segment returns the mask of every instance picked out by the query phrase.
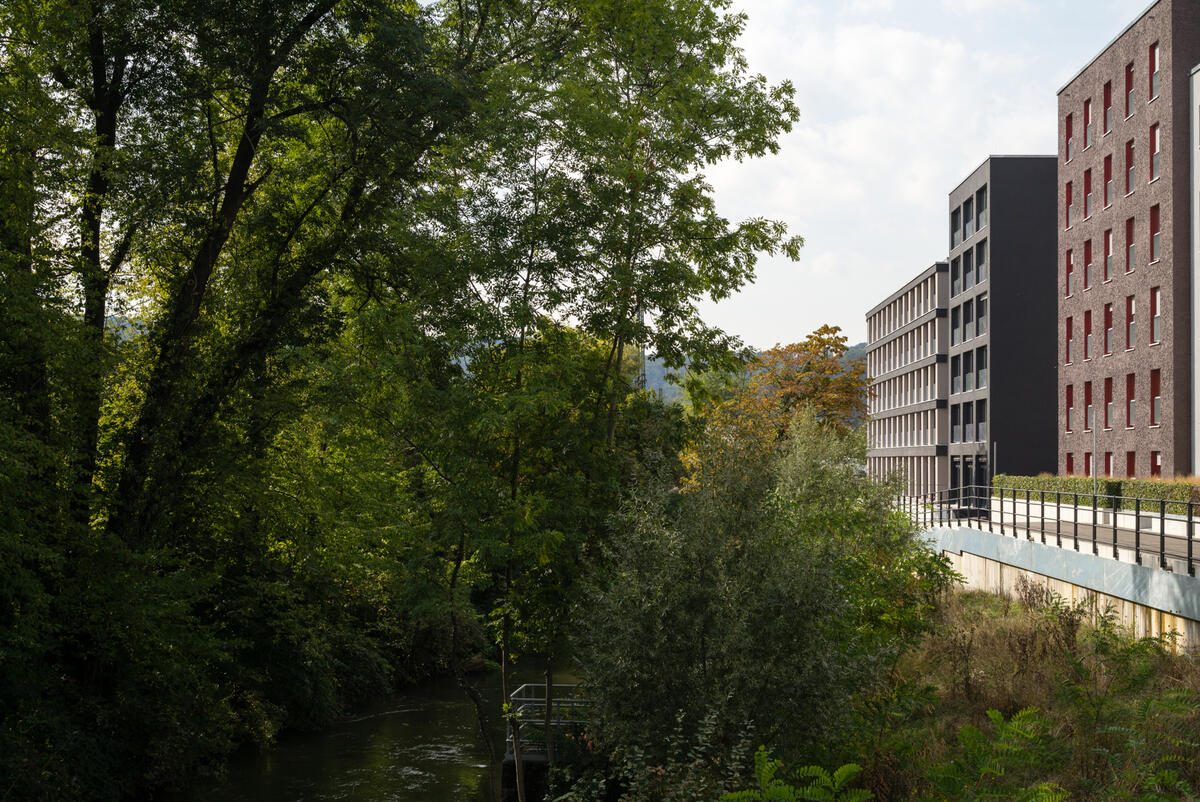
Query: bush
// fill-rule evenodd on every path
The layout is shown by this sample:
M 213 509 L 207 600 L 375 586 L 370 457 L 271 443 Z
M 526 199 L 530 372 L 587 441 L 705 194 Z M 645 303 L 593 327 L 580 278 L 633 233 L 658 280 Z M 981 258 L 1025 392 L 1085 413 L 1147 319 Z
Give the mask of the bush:
M 1134 510 L 1136 498 L 1151 504 L 1142 503 L 1143 510 L 1158 510 L 1158 501 L 1176 502 L 1167 504 L 1166 511 L 1175 514 L 1187 514 L 1186 502 L 1200 502 L 1200 485 L 1188 480 L 1136 479 L 1117 479 L 1105 477 L 1096 482 L 1099 495 L 1097 507 L 1111 510 L 1114 498 L 1118 499 L 1118 509 Z M 1024 498 L 1024 491 L 1030 491 L 1031 497 L 1038 498 L 1038 493 L 1074 493 L 1086 496 L 1090 506 L 1094 480 L 1090 477 L 1070 476 L 1064 477 L 1047 474 L 1035 476 L 1018 476 L 998 474 L 993 479 L 992 496 L 1004 498 Z M 1070 503 L 1071 497 L 1067 496 L 1063 503 Z

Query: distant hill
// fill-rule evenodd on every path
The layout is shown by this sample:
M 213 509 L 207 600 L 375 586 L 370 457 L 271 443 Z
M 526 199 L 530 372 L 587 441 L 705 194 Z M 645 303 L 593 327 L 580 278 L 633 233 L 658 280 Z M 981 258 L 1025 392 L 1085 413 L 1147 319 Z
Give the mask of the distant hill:
M 843 358 L 844 361 L 849 361 L 866 356 L 867 348 L 867 342 L 860 343 L 850 346 Z

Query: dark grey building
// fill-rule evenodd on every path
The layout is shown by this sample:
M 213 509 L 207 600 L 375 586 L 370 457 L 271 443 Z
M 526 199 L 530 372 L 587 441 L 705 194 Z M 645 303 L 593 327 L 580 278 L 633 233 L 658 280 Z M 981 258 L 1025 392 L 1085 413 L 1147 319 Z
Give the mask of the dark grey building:
M 986 484 L 994 473 L 1033 474 L 1056 469 L 1055 395 L 1057 376 L 1055 328 L 1056 192 L 1056 158 L 1052 156 L 991 156 L 949 195 L 950 249 L 949 260 L 949 488 Z

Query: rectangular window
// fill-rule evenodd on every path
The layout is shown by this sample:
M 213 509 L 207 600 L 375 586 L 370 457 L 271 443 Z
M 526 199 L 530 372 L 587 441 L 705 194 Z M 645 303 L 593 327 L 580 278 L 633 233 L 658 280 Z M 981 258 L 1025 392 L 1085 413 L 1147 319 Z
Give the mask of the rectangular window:
M 1125 150 L 1125 192 L 1127 195 L 1133 191 L 1135 182 L 1134 161 L 1134 140 L 1130 140 L 1126 143 Z
M 1084 476 L 1092 476 L 1092 452 L 1084 452 Z
M 1106 208 L 1112 204 L 1112 154 L 1107 154 L 1104 159 L 1104 173 L 1103 178 L 1104 182 L 1103 191 L 1103 203 Z
M 977 218 L 976 229 L 981 230 L 988 224 L 988 195 L 987 186 L 985 185 L 976 192 L 976 214 Z
M 961 232 L 961 209 L 954 209 L 951 214 L 951 247 L 952 249 L 958 246 L 960 242 Z
M 1159 368 L 1150 370 L 1151 422 L 1151 426 L 1161 424 L 1161 381 Z
M 951 357 L 950 364 L 951 386 L 951 393 L 954 394 L 961 392 L 961 361 L 960 356 L 956 355 Z
M 1157 451 L 1152 451 L 1150 457 L 1151 462 L 1150 471 L 1152 477 L 1157 477 L 1161 476 L 1161 452 Z
M 987 426 L 987 400 L 980 400 L 976 402 L 976 411 L 977 441 L 986 442 L 988 437 Z
M 1065 322 L 1065 360 L 1068 365 L 1073 362 L 1073 317 L 1068 316 Z
M 988 350 L 986 346 L 982 346 L 976 350 L 977 387 L 981 389 L 987 387 L 988 359 Z
M 1160 209 L 1159 205 L 1154 205 L 1150 211 L 1150 260 L 1152 264 L 1160 259 L 1160 235 L 1161 231 L 1160 220 Z
M 1104 427 L 1106 430 L 1111 428 L 1114 415 L 1113 390 L 1113 382 L 1112 378 L 1105 378 L 1104 383 Z
M 1113 119 L 1112 106 L 1112 83 L 1110 81 L 1105 83 L 1103 90 L 1103 129 L 1105 134 L 1109 133 L 1112 128 Z
M 1126 379 L 1126 428 L 1133 428 L 1135 424 L 1136 410 L 1136 382 L 1134 373 L 1128 373 Z
M 961 414 L 959 405 L 954 405 L 950 407 L 951 431 L 951 442 L 956 443 L 961 441 Z
M 962 274 L 963 278 L 962 287 L 963 292 L 969 289 L 974 285 L 974 253 L 973 249 L 969 248 L 964 251 L 962 258 Z
M 987 332 L 988 328 L 988 297 L 987 293 L 981 293 L 976 300 L 976 325 L 977 335 L 981 336 Z
M 974 405 L 971 401 L 962 405 L 962 430 L 963 428 L 962 442 L 969 442 L 973 441 L 975 436 L 974 415 Z
M 1065 294 L 1070 297 L 1074 291 L 1073 256 L 1073 250 L 1067 250 L 1065 256 Z
M 1067 385 L 1065 389 L 1066 430 L 1069 432 L 1073 431 L 1074 425 L 1074 400 L 1073 385 Z
M 1134 64 L 1130 63 L 1126 66 L 1125 73 L 1125 114 L 1126 118 L 1132 116 L 1134 109 L 1135 96 L 1134 85 Z
M 951 274 L 951 298 L 961 292 L 961 266 L 959 258 L 955 258 L 951 262 L 950 270 Z
M 1065 187 L 1066 213 L 1065 224 L 1067 229 L 1071 228 L 1073 221 L 1073 182 L 1067 182 Z
M 1126 349 L 1131 349 L 1135 347 L 1136 337 L 1136 303 L 1134 295 L 1126 297 Z
M 1113 311 L 1113 306 L 1110 302 L 1104 305 L 1104 330 L 1103 343 L 1104 355 L 1112 354 Z
M 1150 170 L 1150 181 L 1155 181 L 1160 175 L 1161 159 L 1161 148 L 1160 125 L 1157 123 L 1150 127 L 1150 151 L 1151 155 Z
M 1105 476 L 1112 476 L 1112 468 L 1113 456 L 1112 452 L 1105 452 L 1104 457 L 1104 466 L 1103 468 Z
M 1093 129 L 1091 107 L 1092 109 L 1092 102 L 1090 98 L 1084 101 L 1083 112 L 1085 135 L 1084 143 L 1085 149 L 1090 147 L 1093 143 Z
M 1084 385 L 1084 404 L 1085 408 L 1084 431 L 1090 431 L 1094 424 L 1094 410 L 1093 405 L 1092 382 L 1087 380 Z
M 1156 42 L 1149 47 L 1148 71 L 1149 73 L 1149 95 L 1151 100 L 1158 97 L 1160 85 L 1159 62 L 1159 44 Z
M 1074 457 L 1073 453 L 1067 453 L 1065 463 L 1065 471 L 1068 476 L 1074 474 Z
M 1112 277 L 1113 238 L 1111 228 L 1104 232 L 1103 248 L 1104 246 L 1103 281 L 1109 281 Z
M 1068 114 L 1065 119 L 1065 151 L 1066 161 L 1069 162 L 1073 159 L 1073 114 Z
M 974 306 L 973 301 L 969 300 L 962 305 L 963 341 L 969 340 L 975 336 L 974 325 Z
M 1126 222 L 1125 242 L 1126 258 L 1125 269 L 1127 273 L 1133 271 L 1135 264 L 1135 222 L 1134 218 L 1129 218 Z
M 963 239 L 965 240 L 971 237 L 974 233 L 974 229 L 975 221 L 973 199 L 969 198 L 964 201 L 962 209 L 964 233 L 963 231 Z
M 975 389 L 974 353 L 969 351 L 962 354 L 963 378 L 963 387 L 965 392 L 969 392 Z
M 1092 211 L 1092 173 L 1091 169 L 1086 169 L 1084 175 L 1084 213 L 1085 219 L 1090 218 Z
M 1092 314 L 1091 310 L 1086 310 L 1084 314 L 1084 359 L 1087 360 L 1091 358 L 1092 324 Z
M 975 265 L 976 269 L 976 284 L 981 283 L 987 279 L 987 241 L 984 240 L 976 246 L 975 254 L 976 253 Z
M 1126 477 L 1131 478 L 1135 477 L 1136 467 L 1136 451 L 1126 451 Z
M 961 312 L 959 307 L 955 307 L 951 312 L 951 345 L 957 345 L 960 341 L 961 336 L 960 321 Z
M 1084 273 L 1083 282 L 1085 291 L 1091 287 L 1093 269 L 1092 246 L 1091 238 L 1084 242 Z
M 1151 288 L 1150 297 L 1151 333 L 1151 342 L 1156 343 L 1161 341 L 1161 316 L 1161 292 L 1159 287 Z

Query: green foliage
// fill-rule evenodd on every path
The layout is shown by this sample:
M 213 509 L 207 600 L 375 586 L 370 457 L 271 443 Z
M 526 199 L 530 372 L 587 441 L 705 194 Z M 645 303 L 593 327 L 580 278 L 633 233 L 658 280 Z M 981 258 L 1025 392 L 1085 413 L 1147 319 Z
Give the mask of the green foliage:
M 797 802 L 801 800 L 817 800 L 821 802 L 865 802 L 875 797 L 866 790 L 847 787 L 861 771 L 861 767 L 854 764 L 840 766 L 832 775 L 820 766 L 807 766 L 797 769 L 795 773 L 799 780 L 812 780 L 806 785 L 795 787 L 775 778 L 783 762 L 771 759 L 765 747 L 760 747 L 755 756 L 755 777 L 759 789 L 728 793 L 721 797 L 721 802 L 768 802 L 773 799 L 782 802 Z
M 1116 479 L 1101 477 L 1098 481 L 1098 508 L 1112 509 L 1114 497 L 1118 499 L 1120 510 L 1134 510 L 1136 499 L 1142 499 L 1142 511 L 1157 511 L 1160 505 L 1156 502 L 1166 501 L 1166 512 L 1174 514 L 1187 514 L 1187 504 L 1178 502 L 1200 501 L 1200 487 L 1193 482 L 1144 479 Z M 1094 481 L 1089 477 L 1062 477 L 1046 475 L 1032 476 L 1014 476 L 999 474 L 994 478 L 992 496 L 1024 500 L 1024 491 L 1029 490 L 1033 499 L 1040 499 L 1040 492 L 1046 492 L 1048 501 L 1054 499 L 1053 493 L 1075 493 L 1080 495 L 1080 503 L 1090 505 Z M 1065 496 L 1062 503 L 1070 505 L 1071 497 Z

